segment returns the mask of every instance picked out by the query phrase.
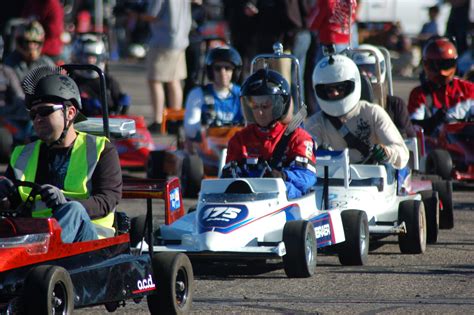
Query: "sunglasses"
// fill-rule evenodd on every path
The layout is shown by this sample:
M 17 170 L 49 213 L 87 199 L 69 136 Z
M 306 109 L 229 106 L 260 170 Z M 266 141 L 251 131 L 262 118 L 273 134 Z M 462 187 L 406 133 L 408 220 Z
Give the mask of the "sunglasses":
M 234 67 L 230 66 L 218 65 L 213 65 L 213 67 L 212 67 L 214 71 L 219 72 L 223 69 L 227 70 L 225 71 L 230 71 L 234 70 Z
M 63 109 L 63 105 L 57 104 L 58 105 L 48 106 L 43 106 L 34 108 L 29 111 L 29 115 L 31 120 L 34 120 L 38 114 L 42 117 L 46 117 L 50 115 L 54 112 L 58 110 Z

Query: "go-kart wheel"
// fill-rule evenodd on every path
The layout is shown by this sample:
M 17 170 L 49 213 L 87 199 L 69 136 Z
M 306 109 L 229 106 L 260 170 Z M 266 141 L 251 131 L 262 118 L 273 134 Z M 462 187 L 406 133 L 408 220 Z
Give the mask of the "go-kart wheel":
M 312 276 L 314 273 L 316 265 L 317 247 L 316 239 L 313 225 L 310 222 L 302 220 L 295 221 L 289 221 L 285 223 L 283 231 L 283 239 L 286 249 L 286 253 L 283 257 L 284 268 L 286 275 L 290 278 L 303 278 Z
M 10 158 L 11 153 L 13 144 L 13 138 L 11 134 L 6 128 L 2 127 L 0 127 L 0 163 L 8 163 Z
M 182 168 L 181 185 L 184 197 L 189 198 L 196 198 L 200 190 L 201 186 L 201 182 L 204 176 L 204 170 L 203 163 L 201 159 L 198 155 L 188 155 L 184 158 Z
M 190 311 L 193 297 L 194 285 L 192 265 L 188 257 L 182 253 L 163 252 L 154 254 L 152 262 L 154 278 L 157 290 L 155 294 L 147 296 L 148 307 L 151 314 L 186 314 Z
M 424 204 L 426 216 L 427 226 L 427 243 L 432 244 L 436 243 L 438 235 L 439 229 L 439 196 L 437 191 L 433 191 L 429 190 L 430 191 L 423 191 L 419 192 L 422 198 Z
M 136 247 L 137 244 L 141 241 L 144 236 L 146 241 L 146 234 L 145 230 L 146 224 L 146 215 L 141 215 L 136 217 L 131 218 L 130 231 L 130 243 L 131 247 Z
M 439 226 L 440 229 L 452 229 L 454 226 L 453 203 L 452 196 L 453 187 L 452 186 L 452 181 L 446 181 L 437 181 L 432 183 L 433 190 L 438 192 L 441 203 Z
M 42 265 L 33 268 L 28 273 L 25 280 L 23 297 L 26 314 L 72 314 L 74 307 L 74 288 L 69 274 L 63 267 L 48 265 Z
M 448 151 L 440 149 L 437 149 L 431 152 L 430 152 L 426 160 L 426 169 L 427 173 L 432 174 L 440 175 L 442 179 L 447 180 L 452 179 L 452 175 L 453 165 L 452 159 Z
M 346 210 L 341 214 L 345 236 L 345 240 L 342 244 L 338 246 L 338 254 L 339 260 L 342 265 L 363 265 L 367 262 L 369 245 L 369 232 L 367 215 L 364 211 L 356 210 Z
M 405 254 L 419 254 L 424 252 L 426 248 L 426 219 L 425 210 L 423 202 L 415 200 L 404 200 L 399 204 L 398 215 L 398 223 L 405 222 L 407 233 L 405 234 L 399 234 L 398 239 L 401 252 Z
M 168 175 L 164 173 L 163 170 L 164 159 L 165 155 L 165 151 L 151 151 L 149 154 L 146 166 L 146 174 L 147 178 L 160 179 L 166 179 Z

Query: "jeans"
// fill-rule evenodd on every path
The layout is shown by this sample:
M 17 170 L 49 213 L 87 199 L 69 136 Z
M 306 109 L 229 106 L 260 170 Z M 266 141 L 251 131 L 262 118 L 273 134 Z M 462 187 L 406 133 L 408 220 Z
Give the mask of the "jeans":
M 96 229 L 83 205 L 76 201 L 70 201 L 61 206 L 53 212 L 53 216 L 58 222 L 62 229 L 61 237 L 63 242 L 66 243 L 78 242 L 98 239 L 98 235 Z

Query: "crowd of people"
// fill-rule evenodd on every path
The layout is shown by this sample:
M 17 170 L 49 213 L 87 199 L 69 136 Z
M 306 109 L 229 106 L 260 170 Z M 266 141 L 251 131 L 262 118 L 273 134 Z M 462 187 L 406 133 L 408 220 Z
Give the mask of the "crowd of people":
M 474 85 L 456 76 L 456 63 L 460 53 L 467 49 L 462 40 L 453 41 L 436 33 L 436 8 L 430 9 L 431 22 L 423 28 L 422 71 L 421 84 L 411 92 L 407 106 L 401 98 L 391 95 L 388 86 L 388 62 L 378 48 L 370 45 L 360 46 L 366 50 L 354 53 L 345 49 L 350 46 L 357 47 L 356 1 L 264 1 L 224 1 L 223 15 L 228 19 L 232 44 L 209 49 L 206 53 L 203 66 L 207 78 L 184 95 L 182 82 L 189 74 L 186 65 L 186 52 L 193 23 L 192 5 L 204 5 L 200 0 L 165 0 L 151 1 L 148 10 L 125 10 L 131 20 L 149 23 L 150 35 L 145 63 L 151 106 L 149 131 L 160 133 L 165 106 L 178 110 L 185 106 L 184 125 L 186 139 L 191 142 L 203 141 L 207 126 L 247 125 L 230 140 L 223 176 L 261 176 L 282 178 L 286 185 L 288 199 L 306 194 L 316 182 L 315 152 L 318 147 L 335 150 L 349 148 L 351 163 L 381 163 L 398 170 L 406 167 L 409 154 L 403 138 L 414 136 L 414 125 L 421 126 L 429 136 L 435 134 L 440 125 L 446 122 L 473 118 Z M 0 72 L 2 78 L 0 107 L 21 106 L 26 107 L 36 136 L 14 149 L 5 176 L 0 179 L 0 197 L 5 207 L 18 205 L 28 197 L 27 191 L 14 185 L 14 180 L 28 180 L 40 184 L 42 203 L 38 202 L 34 212 L 35 216 L 54 216 L 63 229 L 62 241 L 69 242 L 94 239 L 111 233 L 114 211 L 120 199 L 122 180 L 117 151 L 108 139 L 84 134 L 75 130 L 74 123 L 88 115 L 100 114 L 99 88 L 97 74 L 86 70 L 68 74 L 59 66 L 62 44 L 58 43 L 58 32 L 62 30 L 62 20 L 57 17 L 51 21 L 44 13 L 47 7 L 60 13 L 59 0 L 25 1 L 29 6 L 21 14 L 37 17 L 20 24 L 15 30 L 14 49 L 6 53 Z M 106 35 L 86 33 L 74 36 L 70 62 L 95 65 L 105 72 L 107 80 L 107 95 L 112 113 L 126 113 L 131 101 L 107 70 L 107 61 L 110 47 Z M 295 54 L 304 70 L 299 80 L 307 87 L 305 95 L 311 117 L 295 124 L 295 101 L 292 96 L 292 83 L 283 71 L 265 68 L 250 73 L 250 61 L 255 54 L 272 52 L 275 41 L 282 42 L 287 52 Z M 380 93 L 367 99 L 363 90 L 367 84 L 380 84 Z M 448 31 L 459 37 L 453 20 Z M 329 45 L 335 45 L 335 51 L 327 52 Z M 453 12 L 457 12 L 458 4 L 453 2 Z M 95 147 L 93 154 L 85 149 Z

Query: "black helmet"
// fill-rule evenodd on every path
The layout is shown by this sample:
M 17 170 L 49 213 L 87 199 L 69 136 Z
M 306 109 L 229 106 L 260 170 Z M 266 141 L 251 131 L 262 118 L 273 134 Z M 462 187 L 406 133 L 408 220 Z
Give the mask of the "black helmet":
M 232 77 L 232 81 L 236 81 L 238 79 L 242 65 L 242 60 L 240 55 L 237 50 L 231 47 L 218 47 L 209 51 L 206 57 L 205 61 L 207 73 L 209 80 L 214 80 L 212 65 L 216 62 L 221 61 L 228 62 L 234 65 L 235 69 L 233 71 Z
M 64 69 L 60 67 L 55 67 L 43 66 L 31 70 L 26 76 L 22 83 L 22 86 L 25 93 L 25 103 L 27 108 L 29 109 L 36 104 L 42 102 L 69 102 L 79 110 L 81 110 L 82 106 L 79 88 L 72 78 L 69 77 Z
M 253 101 L 252 97 L 259 96 L 271 96 L 273 122 L 274 121 L 282 120 L 287 116 L 291 102 L 290 87 L 286 79 L 276 71 L 268 69 L 260 69 L 247 78 L 243 84 L 241 90 L 241 103 L 246 120 L 250 123 L 254 123 L 255 121 L 251 107 Z

